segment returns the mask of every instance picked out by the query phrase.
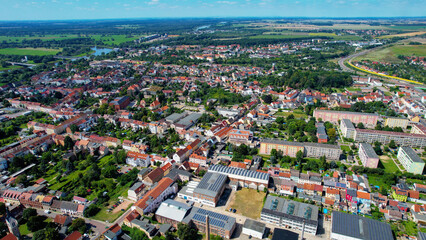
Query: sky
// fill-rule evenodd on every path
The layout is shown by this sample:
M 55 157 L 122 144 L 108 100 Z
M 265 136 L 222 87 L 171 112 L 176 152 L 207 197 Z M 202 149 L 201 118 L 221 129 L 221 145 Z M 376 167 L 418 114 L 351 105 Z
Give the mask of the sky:
M 162 18 L 203 17 L 331 17 L 335 18 L 344 17 L 397 17 L 404 16 L 408 17 L 425 16 L 426 10 L 425 0 L 171 0 L 0 0 L 0 20 L 57 20 L 80 19 L 106 19 L 129 18 Z

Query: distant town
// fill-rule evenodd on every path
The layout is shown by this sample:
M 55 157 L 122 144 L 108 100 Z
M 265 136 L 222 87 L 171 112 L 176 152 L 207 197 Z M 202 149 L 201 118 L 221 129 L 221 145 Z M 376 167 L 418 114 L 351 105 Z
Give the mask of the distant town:
M 359 20 L 326 24 L 311 19 L 281 24 L 280 20 L 230 20 L 211 20 L 206 25 L 200 20 L 185 20 L 180 27 L 171 20 L 145 30 L 145 22 L 126 25 L 111 22 L 110 28 L 96 22 L 91 29 L 81 23 L 61 29 L 51 22 L 42 27 L 23 22 L 13 35 L 0 29 L 0 169 L 0 239 L 105 239 L 109 240 L 212 239 L 333 239 L 385 240 L 390 239 L 426 239 L 426 178 L 424 171 L 426 156 L 426 74 L 424 21 L 410 26 L 411 21 L 369 20 L 360 24 Z M 27 36 L 27 27 L 34 27 L 35 37 Z M 77 26 L 87 31 L 76 34 Z

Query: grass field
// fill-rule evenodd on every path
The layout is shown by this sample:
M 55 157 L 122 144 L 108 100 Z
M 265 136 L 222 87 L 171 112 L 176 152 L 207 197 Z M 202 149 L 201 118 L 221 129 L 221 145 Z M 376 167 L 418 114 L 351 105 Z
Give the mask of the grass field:
M 394 173 L 398 171 L 399 171 L 399 169 L 394 162 L 394 161 L 387 156 L 380 156 L 380 161 L 379 166 L 380 168 L 380 163 L 382 164 L 385 171 L 386 172 L 390 173 Z
M 5 49 L 0 49 L 0 55 L 34 55 L 38 56 L 55 55 L 63 50 L 62 49 L 58 49 L 38 48 L 3 48 Z
M 86 35 L 82 35 L 70 34 L 62 35 L 56 34 L 58 35 L 49 35 L 27 36 L 29 35 L 16 37 L 6 36 L 0 36 L 0 42 L 4 41 L 9 42 L 21 42 L 24 40 L 30 40 L 41 39 L 42 41 L 57 40 L 62 40 L 83 37 L 81 38 L 87 37 Z M 141 37 L 143 36 L 133 36 L 129 38 L 125 35 L 112 35 L 108 36 L 98 35 L 91 35 L 88 37 L 90 37 L 95 40 L 102 40 L 106 45 L 119 44 L 125 42 L 132 41 Z
M 259 35 L 248 37 L 251 39 L 304 39 L 311 38 L 307 35 L 292 35 L 286 34 L 288 35 L 279 35 L 273 34 L 275 35 Z
M 397 55 L 411 56 L 415 55 L 416 56 L 422 57 L 426 56 L 426 45 L 397 45 L 392 47 L 384 48 L 380 49 L 376 51 L 372 51 L 365 55 L 361 56 L 358 57 L 354 59 L 355 61 L 366 60 L 374 61 L 395 62 L 401 62 L 401 60 L 397 58 L 399 56 Z
M 104 36 L 98 35 L 94 35 L 90 37 L 93 39 L 98 40 L 104 41 L 103 42 L 108 45 L 118 44 L 131 41 L 138 39 L 143 36 L 136 36 L 128 37 L 125 35 L 116 35 Z
M 278 116 L 287 117 L 292 114 L 293 114 L 295 118 L 306 118 L 308 117 L 307 114 L 300 110 L 293 110 L 295 111 L 283 112 L 279 112 L 275 113 L 275 116 Z
M 237 210 L 237 213 L 254 219 L 258 219 L 260 216 L 261 210 L 263 205 L 263 201 L 266 194 L 263 192 L 257 192 L 259 191 L 253 189 L 243 188 L 235 193 L 234 199 L 232 200 L 231 207 Z
M 341 146 L 341 150 L 346 151 L 347 151 L 347 152 L 351 150 L 350 147 L 345 145 L 341 145 L 340 148 Z

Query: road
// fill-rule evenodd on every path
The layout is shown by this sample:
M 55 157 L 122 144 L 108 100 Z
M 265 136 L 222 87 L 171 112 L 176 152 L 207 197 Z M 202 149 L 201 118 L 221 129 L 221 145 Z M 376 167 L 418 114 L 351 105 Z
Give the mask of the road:
M 376 50 L 379 48 L 372 48 L 374 49 L 370 49 L 366 50 L 356 53 L 353 54 L 339 59 L 338 63 L 343 70 L 343 71 L 348 72 L 355 72 L 354 70 L 346 66 L 344 63 L 347 61 L 351 62 L 352 59 L 356 57 L 364 55 L 374 50 Z M 366 74 L 366 73 L 361 72 L 361 73 Z

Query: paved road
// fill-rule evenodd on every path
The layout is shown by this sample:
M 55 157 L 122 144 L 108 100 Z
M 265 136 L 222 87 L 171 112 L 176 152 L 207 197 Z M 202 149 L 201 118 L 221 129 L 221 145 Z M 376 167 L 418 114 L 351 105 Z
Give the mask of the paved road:
M 356 57 L 364 55 L 374 50 L 376 50 L 379 48 L 374 48 L 372 49 L 366 50 L 356 53 L 353 54 L 339 59 L 338 63 L 343 70 L 343 71 L 348 72 L 355 72 L 354 70 L 346 66 L 344 63 L 347 61 L 351 62 L 352 59 Z M 361 73 L 366 74 L 366 73 L 361 72 Z

